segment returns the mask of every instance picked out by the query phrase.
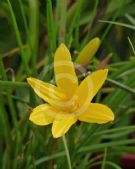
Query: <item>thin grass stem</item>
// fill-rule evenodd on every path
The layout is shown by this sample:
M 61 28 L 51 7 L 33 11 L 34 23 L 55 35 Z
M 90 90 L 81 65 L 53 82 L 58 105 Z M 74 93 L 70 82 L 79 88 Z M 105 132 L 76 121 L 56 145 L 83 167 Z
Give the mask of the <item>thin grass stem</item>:
M 64 146 L 67 159 L 67 161 L 69 169 L 72 169 L 71 160 L 68 148 L 66 139 L 65 135 L 63 136 L 62 137 L 62 138 Z

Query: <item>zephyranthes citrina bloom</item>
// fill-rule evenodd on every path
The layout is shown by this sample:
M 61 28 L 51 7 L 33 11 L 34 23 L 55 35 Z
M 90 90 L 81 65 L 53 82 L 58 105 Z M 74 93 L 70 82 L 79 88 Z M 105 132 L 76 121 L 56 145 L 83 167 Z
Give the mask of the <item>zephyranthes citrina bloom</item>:
M 76 59 L 76 63 L 81 64 L 79 65 L 84 65 L 84 66 L 89 64 L 90 61 L 95 54 L 98 50 L 100 45 L 100 39 L 96 37 L 97 38 L 94 38 L 88 42 L 85 46 L 80 52 L 77 58 Z
M 91 103 L 91 101 L 103 84 L 107 77 L 108 69 L 99 70 L 89 75 L 78 85 L 78 79 L 75 72 L 74 66 L 72 62 L 70 53 L 64 44 L 61 44 L 57 50 L 54 56 L 54 72 L 55 76 L 56 86 L 39 80 L 31 77 L 27 78 L 28 82 L 34 90 L 37 95 L 43 99 L 47 103 L 45 103 L 34 108 L 30 115 L 29 120 L 38 125 L 47 125 L 52 123 L 52 131 L 53 137 L 57 138 L 62 136 L 68 131 L 71 126 L 77 122 L 77 120 L 90 123 L 96 123 L 101 124 L 113 121 L 114 115 L 110 108 L 105 105 L 97 103 Z

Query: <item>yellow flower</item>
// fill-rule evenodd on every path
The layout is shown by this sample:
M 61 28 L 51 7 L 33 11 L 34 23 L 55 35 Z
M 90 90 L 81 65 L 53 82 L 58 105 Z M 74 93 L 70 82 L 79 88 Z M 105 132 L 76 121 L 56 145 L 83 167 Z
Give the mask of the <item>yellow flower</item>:
M 76 60 L 76 64 L 77 63 L 81 65 L 88 65 L 91 59 L 95 54 L 99 48 L 100 44 L 100 39 L 99 38 L 95 38 L 91 40 L 90 40 L 80 52 Z
M 75 71 L 74 66 L 72 62 L 70 53 L 64 44 L 61 44 L 57 50 L 54 57 L 54 67 L 55 79 L 57 86 L 47 83 L 31 77 L 27 79 L 29 83 L 34 90 L 37 95 L 43 99 L 46 103 L 43 104 L 33 109 L 29 119 L 34 123 L 38 125 L 47 125 L 52 123 L 52 131 L 53 137 L 58 138 L 65 134 L 69 129 L 77 120 L 86 122 L 91 123 L 96 123 L 101 124 L 106 123 L 114 119 L 114 115 L 110 108 L 104 105 L 97 103 L 90 103 L 96 94 L 103 84 L 107 77 L 108 71 L 107 69 L 101 70 L 96 71 L 88 76 L 78 85 L 78 80 Z

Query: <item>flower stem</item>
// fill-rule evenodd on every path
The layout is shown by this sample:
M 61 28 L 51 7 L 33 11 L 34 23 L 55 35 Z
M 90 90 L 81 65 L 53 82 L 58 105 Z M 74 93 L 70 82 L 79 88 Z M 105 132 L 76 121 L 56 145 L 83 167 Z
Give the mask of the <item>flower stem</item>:
M 71 161 L 69 152 L 66 139 L 65 135 L 63 135 L 62 138 L 64 146 L 67 159 L 67 161 L 69 169 L 72 169 Z

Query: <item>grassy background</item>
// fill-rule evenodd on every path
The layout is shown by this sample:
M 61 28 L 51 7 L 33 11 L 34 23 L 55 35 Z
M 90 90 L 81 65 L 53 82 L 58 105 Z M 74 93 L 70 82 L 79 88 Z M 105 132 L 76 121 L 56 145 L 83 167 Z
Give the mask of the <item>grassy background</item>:
M 32 124 L 28 121 L 30 110 L 41 102 L 29 87 L 26 82 L 26 77 L 31 76 L 37 77 L 45 81 L 51 81 L 53 74 L 53 70 L 48 72 L 47 65 L 53 63 L 53 54 L 60 43 L 63 42 L 68 46 L 74 59 L 87 42 L 94 37 L 101 37 L 101 46 L 98 52 L 89 65 L 86 71 L 92 71 L 107 66 L 110 71 L 108 79 L 104 87 L 95 98 L 95 102 L 102 102 L 110 106 L 115 113 L 116 117 L 114 123 L 104 125 L 86 124 L 82 123 L 73 126 L 66 136 L 71 157 L 73 168 L 82 169 L 91 168 L 97 164 L 101 164 L 101 169 L 114 168 L 118 169 L 122 168 L 120 163 L 123 152 L 135 152 L 135 139 L 132 134 L 135 129 L 135 121 L 133 117 L 135 110 L 135 51 L 134 47 L 135 37 L 135 4 L 134 0 L 77 0 L 67 0 L 69 1 L 59 0 L 54 1 L 48 0 L 1 0 L 0 3 L 0 169 L 50 169 L 54 168 L 63 169 L 67 169 L 64 147 L 61 138 L 57 139 L 53 139 L 50 131 L 51 127 L 39 127 Z

